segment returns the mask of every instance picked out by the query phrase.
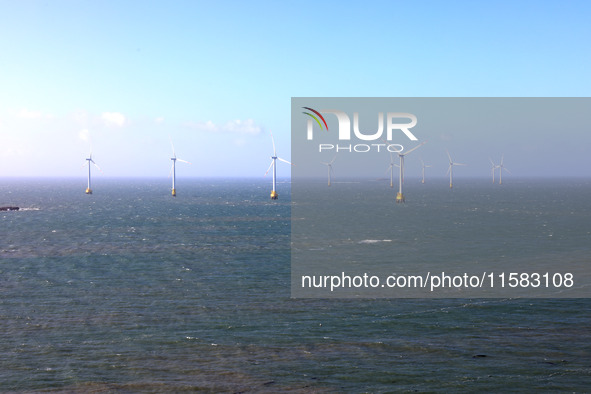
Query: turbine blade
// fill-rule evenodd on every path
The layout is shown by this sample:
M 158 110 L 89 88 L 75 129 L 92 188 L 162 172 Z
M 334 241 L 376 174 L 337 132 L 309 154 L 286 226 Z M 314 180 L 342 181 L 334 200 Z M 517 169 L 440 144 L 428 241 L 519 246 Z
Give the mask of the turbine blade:
M 504 157 L 504 153 L 501 158 L 500 166 L 501 165 L 502 166 L 503 165 Z
M 266 176 L 272 167 L 274 163 L 274 160 L 271 160 L 271 163 L 269 167 L 265 173 L 264 177 L 265 176 Z
M 448 156 L 449 160 L 450 164 L 451 163 L 453 162 L 450 155 L 449 151 L 446 149 L 446 152 Z
M 512 174 L 511 171 L 510 172 L 507 168 L 503 167 L 502 168 L 511 174 Z
M 168 177 L 169 179 L 172 175 L 172 174 L 174 166 L 174 161 L 173 164 L 170 169 Z
M 447 176 L 449 174 L 452 167 L 452 164 L 450 164 L 446 173 Z
M 171 145 L 173 153 L 173 157 L 175 157 L 176 159 L 175 149 L 171 138 L 169 134 L 169 138 Z
M 467 164 L 461 163 L 453 163 L 453 165 L 467 166 L 465 165 Z
M 392 151 L 391 153 L 388 149 L 388 151 L 390 155 L 390 160 L 391 164 L 392 164 L 394 160 L 393 161 L 393 156 Z M 388 139 L 382 138 L 382 142 L 383 140 L 384 142 L 388 147 L 390 144 L 387 140 Z
M 417 149 L 426 143 L 428 141 L 425 141 L 411 149 L 405 153 L 402 153 L 403 156 L 408 154 Z
M 288 161 L 278 157 L 277 160 L 279 160 L 288 164 L 293 165 L 293 164 Z
M 92 160 L 91 160 L 94 165 L 100 172 L 104 174 L 101 168 Z
M 175 160 L 188 164 L 193 164 L 185 160 L 181 159 L 176 158 L 178 159 Z
M 333 159 L 330 163 L 331 164 L 333 164 L 337 157 L 337 155 L 335 155 Z
M 276 153 L 276 149 L 273 136 L 272 132 L 270 131 L 271 136 L 272 140 L 273 148 L 273 156 L 277 156 Z

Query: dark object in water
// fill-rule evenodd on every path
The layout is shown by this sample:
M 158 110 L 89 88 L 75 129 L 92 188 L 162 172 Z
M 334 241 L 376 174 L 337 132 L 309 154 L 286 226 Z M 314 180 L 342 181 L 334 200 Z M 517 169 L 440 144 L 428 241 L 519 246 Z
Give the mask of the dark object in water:
M 3 206 L 5 207 L 0 207 L 0 211 L 17 211 L 21 208 L 14 206 Z

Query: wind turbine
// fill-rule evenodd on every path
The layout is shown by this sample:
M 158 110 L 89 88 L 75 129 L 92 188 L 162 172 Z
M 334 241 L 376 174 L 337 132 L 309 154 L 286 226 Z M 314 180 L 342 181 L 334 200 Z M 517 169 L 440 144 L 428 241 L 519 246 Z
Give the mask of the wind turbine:
M 425 164 L 421 157 L 422 171 L 422 179 L 421 183 L 424 184 L 425 182 L 425 168 L 428 168 L 432 166 L 430 165 L 425 165 Z
M 393 188 L 393 167 L 400 167 L 399 165 L 394 163 L 392 152 L 389 152 L 390 156 L 390 164 L 386 171 L 386 174 L 389 170 L 390 174 L 390 187 Z
M 494 185 L 495 181 L 495 169 L 501 167 L 497 165 L 496 165 L 493 160 L 489 158 L 489 159 L 491 163 L 492 182 Z
M 499 184 L 502 184 L 502 171 L 505 170 L 510 173 L 511 173 L 508 169 L 504 167 L 503 163 L 504 155 L 502 155 L 500 165 L 498 166 L 499 170 Z
M 461 163 L 457 163 L 453 162 L 449 153 L 450 152 L 446 150 L 449 160 L 449 167 L 447 172 L 449 173 L 450 177 L 450 190 L 453 186 L 453 166 L 455 165 L 459 165 L 463 166 L 466 164 Z
M 176 198 L 176 170 L 175 165 L 177 160 L 184 163 L 191 164 L 190 162 L 180 159 L 179 160 L 176 156 L 175 149 L 171 138 L 170 140 L 171 144 L 173 153 L 173 157 L 171 158 L 172 162 L 172 166 L 169 174 L 169 178 L 171 174 L 172 176 L 172 196 Z
M 400 168 L 399 183 L 399 191 L 396 196 L 396 201 L 397 203 L 401 203 L 405 202 L 405 199 L 402 191 L 402 187 L 404 180 L 404 159 L 405 155 L 406 155 L 417 149 L 421 146 L 425 144 L 427 141 L 422 142 L 422 143 L 411 149 L 405 153 L 398 152 L 398 155 L 400 159 L 399 170 Z
M 265 174 L 265 177 L 269 171 L 273 168 L 273 187 L 270 196 L 272 200 L 278 199 L 278 194 L 276 191 L 276 160 L 279 160 L 288 164 L 293 165 L 293 164 L 281 158 L 277 157 L 277 155 L 273 136 L 271 132 L 270 132 L 272 140 L 273 148 L 273 156 L 271 156 L 272 161 L 268 169 Z
M 85 192 L 87 194 L 92 194 L 91 183 L 91 167 L 90 163 L 92 163 L 102 174 L 102 171 L 98 165 L 96 164 L 92 158 L 92 152 L 90 152 L 89 158 L 84 159 L 86 160 L 84 164 L 81 166 L 83 167 L 87 165 L 88 167 L 88 184 L 87 188 Z
M 336 154 L 335 156 L 331 162 L 320 162 L 323 164 L 327 166 L 328 176 L 328 185 L 330 188 L 331 184 L 331 174 L 334 174 L 334 172 L 332 168 L 332 165 L 336 159 Z

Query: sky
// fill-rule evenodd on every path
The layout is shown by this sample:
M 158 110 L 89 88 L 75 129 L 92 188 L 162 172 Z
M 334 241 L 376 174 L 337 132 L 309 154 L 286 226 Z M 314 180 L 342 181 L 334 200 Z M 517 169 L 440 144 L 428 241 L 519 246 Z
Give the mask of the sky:
M 588 1 L 373 1 L 353 2 L 331 1 L 269 2 L 249 1 L 22 1 L 0 0 L 0 177 L 86 177 L 83 165 L 90 152 L 106 177 L 168 177 L 173 141 L 177 156 L 193 164 L 177 164 L 177 177 L 262 177 L 270 163 L 272 131 L 279 156 L 290 161 L 291 97 L 589 97 L 591 90 L 591 52 L 589 48 L 591 5 Z M 517 147 L 498 147 L 489 155 L 505 154 L 505 163 L 515 176 L 589 176 L 591 133 L 581 130 L 559 130 L 564 136 L 551 146 L 542 142 L 527 155 L 536 158 L 536 166 L 524 158 Z M 458 157 L 468 157 L 475 139 L 458 137 L 448 148 Z M 477 165 L 467 166 L 461 176 L 488 176 L 488 157 Z M 444 178 L 446 157 L 442 147 L 431 161 Z M 551 157 L 557 151 L 569 152 L 563 165 Z M 289 166 L 278 168 L 278 176 L 289 176 Z

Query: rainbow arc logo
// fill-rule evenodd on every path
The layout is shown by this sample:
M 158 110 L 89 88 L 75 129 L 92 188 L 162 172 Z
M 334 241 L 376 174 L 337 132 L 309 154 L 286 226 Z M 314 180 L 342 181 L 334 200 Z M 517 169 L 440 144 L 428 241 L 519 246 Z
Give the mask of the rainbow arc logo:
M 328 132 L 328 127 L 326 122 L 323 116 L 317 111 L 309 107 L 301 107 L 316 114 L 318 117 L 317 117 L 311 113 L 309 112 L 302 112 L 302 113 L 307 115 L 314 119 L 318 124 L 320 127 L 322 131 L 323 127 L 318 118 L 319 117 L 322 121 L 323 122 L 326 129 Z

